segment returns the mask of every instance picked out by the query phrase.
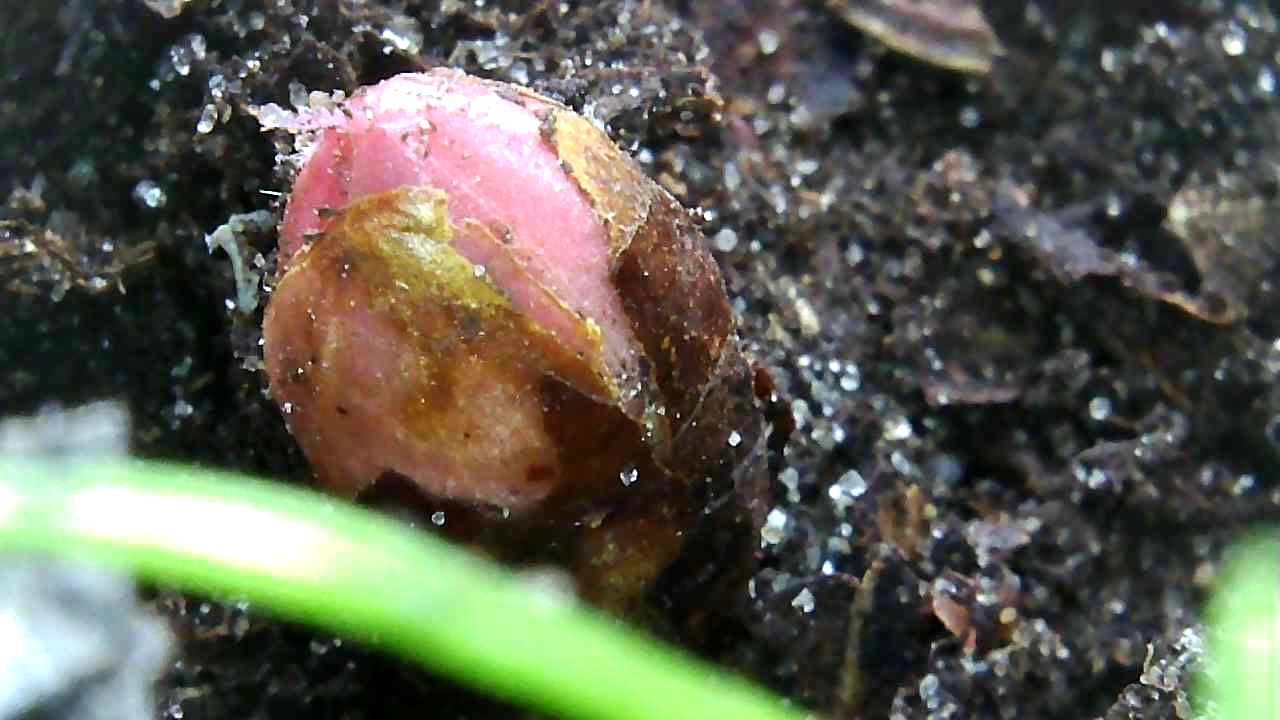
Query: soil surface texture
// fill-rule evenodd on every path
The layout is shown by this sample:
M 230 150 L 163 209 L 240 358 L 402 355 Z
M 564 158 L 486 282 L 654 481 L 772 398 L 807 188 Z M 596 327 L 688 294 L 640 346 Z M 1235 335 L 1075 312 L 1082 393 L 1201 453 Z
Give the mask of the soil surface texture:
M 204 238 L 234 215 L 266 210 L 271 221 L 240 224 L 248 265 L 269 278 L 275 269 L 275 225 L 291 183 L 288 134 L 261 131 L 251 109 L 273 103 L 288 108 L 403 73 L 444 65 L 533 88 L 594 119 L 695 215 L 725 275 L 747 349 L 777 386 L 770 496 L 757 564 L 732 631 L 706 653 L 806 706 L 836 718 L 1190 718 L 1197 708 L 1186 692 L 1203 634 L 1198 615 L 1227 545 L 1246 527 L 1280 520 L 1280 295 L 1276 269 L 1280 224 L 1280 22 L 1268 3 L 1213 0 L 1026 1 L 684 0 L 523 1 L 519 0 L 48 0 L 0 6 L 0 412 L 7 415 L 113 397 L 128 403 L 137 454 L 241 470 L 306 485 L 310 471 L 265 392 L 259 345 L 262 307 L 243 313 L 227 254 L 209 251 Z M 526 717 L 365 649 L 259 616 L 250 608 L 159 590 L 148 595 L 177 631 L 181 650 L 161 684 L 156 717 L 191 720 L 414 717 Z

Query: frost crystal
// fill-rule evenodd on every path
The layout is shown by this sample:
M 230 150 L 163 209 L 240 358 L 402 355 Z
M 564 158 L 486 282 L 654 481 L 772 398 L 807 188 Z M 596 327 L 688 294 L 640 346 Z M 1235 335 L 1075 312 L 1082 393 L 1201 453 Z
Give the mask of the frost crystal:
M 150 9 L 168 20 L 179 16 L 189 0 L 144 0 L 144 4 Z

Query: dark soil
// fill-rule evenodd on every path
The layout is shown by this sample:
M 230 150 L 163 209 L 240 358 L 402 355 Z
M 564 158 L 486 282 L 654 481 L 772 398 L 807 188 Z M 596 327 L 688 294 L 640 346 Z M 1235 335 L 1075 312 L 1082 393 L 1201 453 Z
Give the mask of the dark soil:
M 308 473 L 255 369 L 256 321 L 234 313 L 231 265 L 203 239 L 232 214 L 279 209 L 290 179 L 275 167 L 288 138 L 261 133 L 247 107 L 367 84 L 398 73 L 442 64 L 531 86 L 607 124 L 612 136 L 699 217 L 727 276 L 755 360 L 769 370 L 797 429 L 773 457 L 775 505 L 761 537 L 765 557 L 747 592 L 748 618 L 719 658 L 803 703 L 838 717 L 1173 718 L 1186 711 L 1185 676 L 1143 668 L 1182 667 L 1196 641 L 1197 614 L 1224 548 L 1247 525 L 1280 519 L 1280 326 L 1276 231 L 1280 227 L 1277 16 L 1261 1 L 985 2 L 985 14 L 1007 51 L 986 77 L 965 76 L 892 51 L 839 20 L 840 0 L 517 2 L 298 0 L 193 0 L 171 20 L 138 1 L 73 0 L 0 6 L 0 221 L 0 414 L 120 397 L 131 407 L 136 452 L 306 482 Z M 373 653 L 226 606 L 161 592 L 154 604 L 172 617 L 184 649 L 162 686 L 159 715 L 175 718 L 393 717 L 429 710 L 433 717 L 494 717 L 510 713 Z M 250 238 L 270 269 L 274 237 Z

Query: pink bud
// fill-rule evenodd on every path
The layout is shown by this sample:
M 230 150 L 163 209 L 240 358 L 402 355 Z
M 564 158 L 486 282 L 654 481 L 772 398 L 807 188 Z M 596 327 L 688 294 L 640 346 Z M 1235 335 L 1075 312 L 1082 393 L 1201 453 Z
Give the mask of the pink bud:
M 509 538 L 567 522 L 584 535 L 573 550 L 557 539 L 557 559 L 574 566 L 580 579 L 607 566 L 606 593 L 627 601 L 675 557 L 710 502 L 735 492 L 759 439 L 761 422 L 718 269 L 682 208 L 590 123 L 558 103 L 524 89 L 441 70 L 398 76 L 358 92 L 341 110 L 312 120 L 322 126 L 290 196 L 280 239 L 282 272 L 265 315 L 265 359 L 271 391 L 324 487 L 353 496 L 390 471 L 411 480 L 427 498 L 509 518 L 504 529 L 479 535 Z M 642 533 L 644 552 L 619 551 L 620 537 L 633 544 Z

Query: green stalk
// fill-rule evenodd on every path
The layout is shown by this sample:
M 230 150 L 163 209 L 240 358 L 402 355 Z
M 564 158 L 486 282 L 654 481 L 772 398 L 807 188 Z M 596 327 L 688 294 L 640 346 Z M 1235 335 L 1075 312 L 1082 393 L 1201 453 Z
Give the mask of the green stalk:
M 1274 720 L 1280 717 L 1280 535 L 1275 530 L 1256 534 L 1242 542 L 1227 554 L 1220 577 L 1215 581 L 1215 591 L 1206 610 L 1210 656 L 1211 675 L 1197 678 L 1198 697 L 1215 701 L 1222 720 Z
M 243 596 L 262 609 L 395 652 L 486 693 L 568 718 L 694 720 L 794 720 L 801 716 L 777 699 L 741 680 L 666 647 L 557 593 L 503 570 L 433 536 L 317 494 L 220 472 L 131 460 L 65 463 L 0 458 L 0 548 L 54 551 L 110 563 L 157 583 L 212 596 Z

